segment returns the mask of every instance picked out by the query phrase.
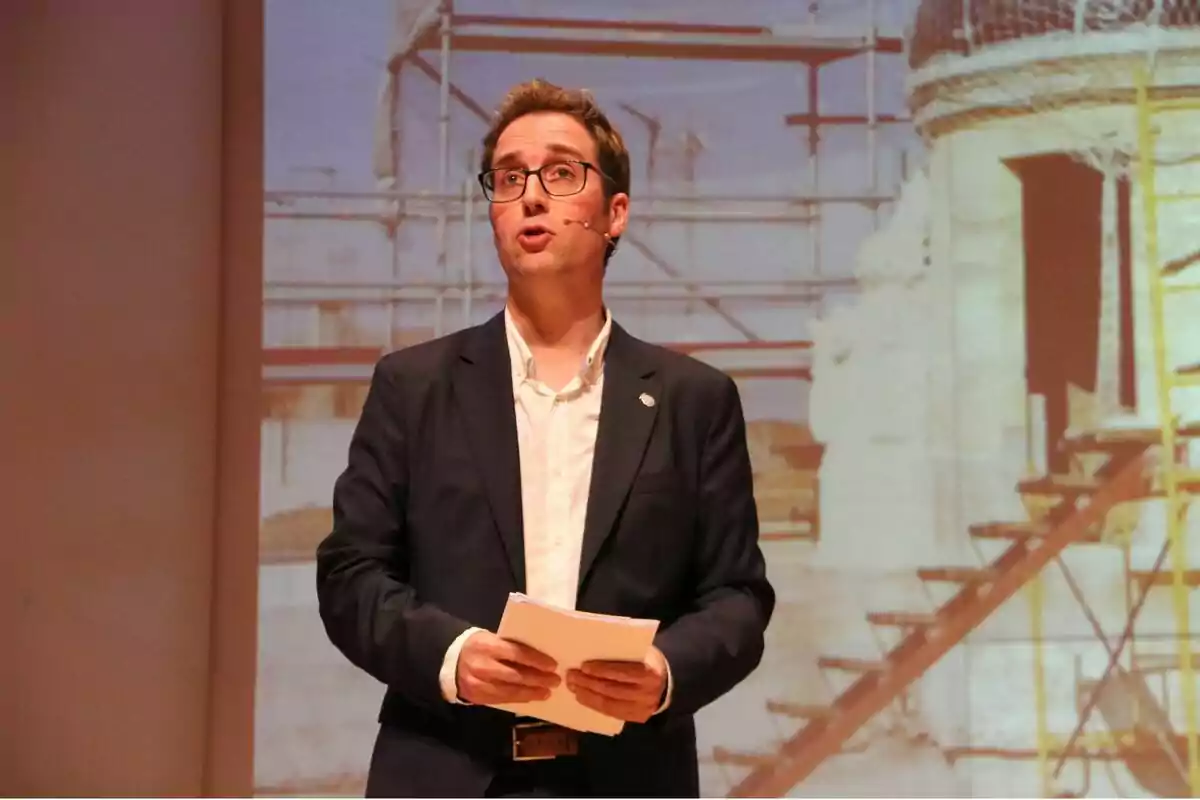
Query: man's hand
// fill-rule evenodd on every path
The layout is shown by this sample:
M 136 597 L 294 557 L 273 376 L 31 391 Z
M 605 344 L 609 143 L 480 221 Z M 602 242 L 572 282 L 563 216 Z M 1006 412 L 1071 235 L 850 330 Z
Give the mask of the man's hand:
M 579 670 L 570 670 L 567 675 L 567 686 L 582 704 L 609 716 L 629 722 L 640 723 L 647 721 L 661 706 L 666 683 L 667 667 L 665 656 L 656 648 L 652 647 L 644 662 L 595 661 L 584 663 Z
M 557 665 L 552 658 L 528 646 L 507 640 L 487 631 L 473 633 L 464 643 L 458 661 L 456 679 L 459 698 L 469 703 L 480 705 L 502 704 L 542 700 L 548 698 L 551 690 L 561 682 L 556 673 Z

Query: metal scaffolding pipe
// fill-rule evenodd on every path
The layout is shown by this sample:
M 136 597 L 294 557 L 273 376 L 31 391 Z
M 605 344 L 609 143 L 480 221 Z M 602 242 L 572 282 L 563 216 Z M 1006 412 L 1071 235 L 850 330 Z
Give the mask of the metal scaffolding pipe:
M 870 44 L 866 53 L 866 71 L 865 82 L 867 129 L 867 153 L 870 194 L 877 194 L 879 181 L 878 168 L 878 144 L 879 122 L 877 110 L 876 83 L 878 75 L 877 69 L 878 15 L 877 0 L 868 0 L 869 18 L 869 36 Z M 870 207 L 872 218 L 872 230 L 878 230 L 879 222 L 879 206 Z
M 464 198 L 465 206 L 463 235 L 464 243 L 464 253 L 462 269 L 462 281 L 465 286 L 470 287 L 475 285 L 473 257 L 473 203 L 475 195 L 472 184 L 464 181 Z M 473 292 L 468 290 L 462 297 L 463 326 L 470 326 L 473 320 Z M 468 158 L 474 161 L 474 150 Z
M 466 283 L 455 281 L 338 281 L 284 280 L 267 278 L 264 282 L 265 291 L 312 292 L 311 300 L 336 300 L 340 298 L 321 294 L 327 292 L 389 291 L 394 290 L 428 292 L 471 289 L 504 290 L 508 284 L 500 281 Z M 688 283 L 705 288 L 729 290 L 735 298 L 740 290 L 784 291 L 800 289 L 853 289 L 857 287 L 857 279 L 853 277 L 829 277 L 824 278 L 768 280 L 724 279 L 699 279 Z M 612 279 L 605 282 L 606 289 L 651 289 L 682 288 L 676 281 L 627 279 Z
M 285 282 L 268 280 L 264 286 L 264 304 L 301 306 L 328 303 L 363 304 L 433 301 L 445 299 L 503 300 L 507 295 L 507 284 L 499 282 L 478 282 L 470 285 L 457 282 L 434 282 L 395 284 L 385 282 L 365 283 Z M 711 299 L 729 302 L 748 301 L 770 304 L 809 302 L 822 294 L 836 289 L 853 290 L 857 284 L 853 278 L 829 278 L 821 280 L 758 281 L 691 281 L 686 284 L 664 281 L 613 280 L 605 285 L 605 296 L 609 300 L 681 301 Z
M 263 348 L 262 373 L 264 384 L 271 387 L 329 384 L 361 384 L 369 380 L 377 362 L 389 348 L 356 346 L 352 347 L 278 347 Z M 747 356 L 759 351 L 764 354 L 795 352 L 802 357 L 797 360 L 793 358 L 739 361 L 713 364 L 731 377 L 740 380 L 763 379 L 810 381 L 812 376 L 807 354 L 808 342 L 796 341 L 746 342 L 732 341 L 701 342 L 662 342 L 659 346 L 687 354 L 731 352 Z
M 761 351 L 795 350 L 806 351 L 812 349 L 813 343 L 808 340 L 780 340 L 778 341 L 758 341 L 752 342 L 744 341 L 680 342 L 662 345 L 679 352 L 691 354 L 699 352 L 740 351 L 752 350 Z
M 449 84 L 449 75 L 451 55 L 452 9 L 450 0 L 440 0 L 440 65 L 441 81 L 439 87 L 439 156 L 438 189 L 440 195 L 446 196 L 449 189 L 450 101 Z M 449 280 L 448 236 L 449 208 L 443 202 L 439 208 L 437 220 L 438 232 L 438 263 L 442 279 Z M 436 301 L 435 324 L 435 334 L 440 336 L 444 331 L 444 299 L 439 296 Z M 464 208 L 463 215 L 465 219 L 469 211 Z
M 373 365 L 386 347 L 365 346 L 335 346 L 325 347 L 281 346 L 265 347 L 262 351 L 262 362 L 264 366 L 320 366 Z M 716 341 L 662 341 L 654 343 L 661 347 L 685 354 L 728 351 L 743 352 L 761 351 L 766 352 L 793 351 L 806 352 L 812 349 L 812 342 L 805 340 L 779 340 L 751 342 L 736 340 Z
M 820 217 L 814 212 L 782 212 L 771 214 L 761 212 L 717 211 L 642 212 L 629 220 L 633 224 L 648 224 L 656 222 L 703 222 L 716 223 L 810 225 Z M 463 212 L 418 209 L 414 211 L 406 210 L 367 212 L 285 211 L 266 211 L 263 219 L 272 220 L 352 221 L 394 225 L 406 219 L 426 219 L 454 221 L 461 221 L 466 217 Z M 471 213 L 472 220 L 476 222 L 489 220 L 485 211 Z
M 799 205 L 835 203 L 864 204 L 893 201 L 892 195 L 865 193 L 831 193 L 800 194 L 674 194 L 634 196 L 633 200 L 640 205 L 669 203 L 676 204 L 698 204 L 725 203 Z M 300 200 L 416 201 L 457 205 L 464 202 L 458 194 L 445 192 L 407 191 L 289 189 L 264 191 L 264 201 L 269 204 L 290 204 Z
M 346 384 L 365 385 L 371 379 L 371 370 L 364 367 L 323 367 L 321 368 L 264 369 L 262 379 L 264 387 L 271 388 Z M 812 381 L 811 370 L 804 368 L 739 368 L 735 367 L 721 370 L 734 380 L 790 380 L 808 382 Z
M 644 290 L 624 291 L 606 291 L 605 296 L 608 301 L 686 302 L 691 301 L 752 301 L 764 304 L 789 304 L 814 302 L 823 296 L 822 290 L 814 287 L 805 291 L 794 291 L 789 293 L 771 292 L 762 290 L 732 295 L 718 291 L 690 290 L 685 286 L 681 292 L 648 292 Z M 264 298 L 264 306 L 306 306 L 334 302 L 366 305 L 393 302 L 413 302 L 462 299 L 468 295 L 477 301 L 501 301 L 507 298 L 507 289 L 496 288 L 490 289 L 469 288 L 426 291 L 422 293 L 410 293 L 401 291 L 373 297 L 339 297 L 269 296 Z M 756 339 L 747 341 L 758 342 L 763 340 Z
M 514 52 L 617 57 L 732 60 L 758 62 L 828 63 L 864 53 L 870 42 L 860 30 L 815 25 L 786 27 L 730 26 L 680 23 L 537 18 L 493 15 L 455 15 L 455 46 L 466 52 Z M 879 37 L 873 46 L 882 51 L 900 55 L 904 46 L 901 35 Z M 432 49 L 437 41 L 429 34 L 416 42 L 414 50 Z

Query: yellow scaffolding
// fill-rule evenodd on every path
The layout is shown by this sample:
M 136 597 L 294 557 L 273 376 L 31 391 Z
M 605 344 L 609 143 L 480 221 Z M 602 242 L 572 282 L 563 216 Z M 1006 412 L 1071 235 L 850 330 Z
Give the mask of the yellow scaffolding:
M 1044 617 L 1045 603 L 1045 576 L 1040 574 L 1026 586 L 1030 615 L 1035 713 L 1035 759 L 1043 797 L 1063 796 L 1058 779 L 1059 769 L 1064 759 L 1072 757 L 1101 758 L 1119 753 L 1121 748 L 1135 745 L 1138 740 L 1136 727 L 1146 721 L 1142 719 L 1144 709 L 1140 703 L 1133 703 L 1129 724 L 1105 731 L 1083 732 L 1087 712 L 1082 712 L 1078 728 L 1068 736 L 1050 730 L 1046 681 Z M 1114 543 L 1122 550 L 1125 585 L 1126 630 L 1117 645 L 1115 654 L 1110 650 L 1110 670 L 1115 669 L 1119 674 L 1127 672 L 1116 661 L 1122 653 L 1127 654 L 1131 673 L 1140 672 L 1136 637 L 1132 635 L 1132 627 L 1151 588 L 1149 583 L 1136 593 L 1138 571 L 1132 568 L 1132 537 L 1124 536 Z M 1108 681 L 1107 675 L 1096 683 Z
M 1055 744 L 1048 729 L 1043 642 L 1044 578 L 1043 574 L 1038 574 L 1029 583 L 1026 589 L 1029 599 L 1033 647 L 1037 762 L 1042 789 L 1041 796 L 1046 797 L 1054 796 L 1052 789 L 1053 782 L 1049 764 L 1051 751 Z
M 1163 262 L 1160 252 L 1160 207 L 1166 204 L 1200 200 L 1200 192 L 1160 194 L 1157 185 L 1159 130 L 1155 123 L 1158 115 L 1184 110 L 1200 111 L 1200 98 L 1151 98 L 1151 73 L 1146 67 L 1140 67 L 1137 76 L 1137 179 L 1142 201 L 1145 255 L 1147 268 L 1159 419 L 1162 441 L 1160 464 L 1161 488 L 1167 511 L 1167 527 L 1172 573 L 1172 600 L 1175 616 L 1181 690 L 1186 722 L 1188 782 L 1192 796 L 1200 795 L 1200 749 L 1197 737 L 1196 689 L 1191 648 L 1191 632 L 1187 581 L 1188 563 L 1186 540 L 1187 509 L 1192 494 L 1185 488 L 1195 484 L 1197 476 L 1179 455 L 1179 419 L 1174 407 L 1176 389 L 1200 384 L 1192 374 L 1177 367 L 1168 348 L 1165 297 L 1168 292 L 1200 291 L 1200 284 L 1167 283 L 1166 277 L 1176 270 Z
M 1160 253 L 1160 207 L 1195 201 L 1200 208 L 1200 192 L 1160 192 L 1158 183 L 1160 128 L 1155 124 L 1161 114 L 1182 111 L 1200 112 L 1200 97 L 1159 97 L 1152 89 L 1152 72 L 1143 66 L 1136 75 L 1136 182 L 1142 203 L 1143 249 L 1146 264 L 1159 430 L 1154 438 L 1161 443 L 1156 498 L 1166 504 L 1167 547 L 1171 568 L 1169 584 L 1175 622 L 1179 673 L 1185 726 L 1187 783 L 1192 797 L 1200 796 L 1200 742 L 1198 738 L 1196 660 L 1192 652 L 1189 594 L 1196 582 L 1189 569 L 1186 535 L 1188 509 L 1200 486 L 1200 471 L 1190 465 L 1182 446 L 1187 435 L 1196 435 L 1195 424 L 1185 428 L 1175 407 L 1177 389 L 1200 386 L 1200 366 L 1180 367 L 1170 349 L 1165 297 L 1186 292 L 1200 292 L 1200 281 L 1180 281 L 1175 276 L 1192 266 L 1200 272 L 1200 255 L 1165 263 Z M 1043 796 L 1056 794 L 1056 771 L 1050 761 L 1070 753 L 1111 751 L 1133 740 L 1134 730 L 1083 733 L 1080 728 L 1069 739 L 1049 731 L 1044 652 L 1044 579 L 1040 574 L 1027 586 L 1033 646 L 1033 681 L 1036 721 L 1036 759 Z M 1126 604 L 1131 626 L 1147 594 L 1159 583 L 1153 574 L 1145 574 L 1143 586 L 1131 564 L 1130 541 L 1123 541 L 1126 581 Z M 1137 673 L 1136 637 L 1129 636 L 1127 644 L 1131 668 Z M 1141 709 L 1133 709 L 1134 725 Z

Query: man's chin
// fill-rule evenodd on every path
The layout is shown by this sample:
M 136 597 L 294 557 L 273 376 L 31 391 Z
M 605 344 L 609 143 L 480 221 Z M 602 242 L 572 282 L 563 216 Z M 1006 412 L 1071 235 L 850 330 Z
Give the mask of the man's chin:
M 564 270 L 561 261 L 549 253 L 545 252 L 537 253 L 523 253 L 512 260 L 510 269 L 506 270 L 510 276 L 539 277 L 549 277 L 561 274 Z

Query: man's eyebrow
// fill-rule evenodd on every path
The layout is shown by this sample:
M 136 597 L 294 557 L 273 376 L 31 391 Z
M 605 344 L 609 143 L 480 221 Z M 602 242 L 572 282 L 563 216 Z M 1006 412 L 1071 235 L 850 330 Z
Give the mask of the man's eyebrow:
M 584 154 L 578 150 L 568 145 L 558 144 L 552 144 L 546 147 L 551 152 L 561 155 L 565 155 L 584 160 Z
M 514 167 L 523 165 L 523 161 L 517 153 L 506 153 L 494 158 L 492 164 L 494 168 L 503 167 Z
M 529 162 L 516 152 L 508 152 L 494 158 L 492 164 L 493 168 L 510 168 L 526 166 Z M 584 154 L 569 144 L 548 144 L 545 149 L 550 153 L 557 156 L 580 160 L 585 160 Z

